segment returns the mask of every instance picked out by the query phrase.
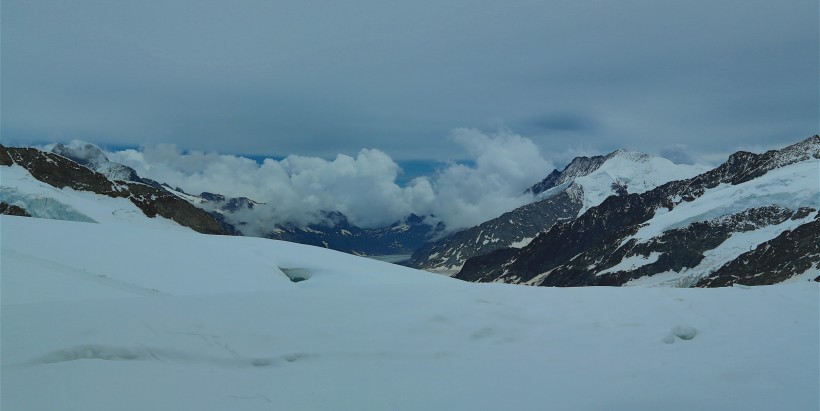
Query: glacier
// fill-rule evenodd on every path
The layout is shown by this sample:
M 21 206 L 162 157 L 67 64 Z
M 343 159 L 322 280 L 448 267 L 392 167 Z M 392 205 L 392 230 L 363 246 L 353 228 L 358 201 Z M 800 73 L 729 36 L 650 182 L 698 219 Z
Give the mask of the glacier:
M 306 410 L 553 409 L 664 410 L 812 410 L 818 408 L 819 285 L 806 281 L 774 286 L 695 289 L 598 287 L 567 289 L 471 283 L 325 249 L 258 238 L 214 236 L 127 221 L 104 221 L 98 224 L 0 215 L 0 284 L 2 409 L 235 410 L 291 409 Z M 300 269 L 310 278 L 294 283 L 282 270 Z

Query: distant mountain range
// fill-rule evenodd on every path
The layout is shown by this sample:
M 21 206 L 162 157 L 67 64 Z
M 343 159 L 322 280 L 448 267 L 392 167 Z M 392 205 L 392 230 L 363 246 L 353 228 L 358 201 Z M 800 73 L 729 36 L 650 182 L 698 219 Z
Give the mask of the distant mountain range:
M 814 136 L 795 145 L 761 154 L 737 152 L 718 168 L 678 164 L 638 152 L 619 150 L 604 156 L 578 157 L 562 170 L 555 170 L 526 190 L 532 202 L 479 225 L 453 233 L 429 216 L 411 215 L 386 227 L 362 228 L 350 223 L 345 215 L 335 210 L 323 211 L 319 222 L 311 224 L 270 224 L 253 217 L 268 205 L 243 197 L 231 198 L 215 193 L 189 194 L 180 188 L 140 177 L 132 168 L 110 161 L 99 147 L 55 145 L 51 152 L 0 146 L 0 166 L 23 166 L 34 178 L 57 188 L 65 187 L 114 199 L 127 199 L 149 217 L 160 216 L 203 233 L 237 235 L 250 234 L 323 247 L 360 255 L 412 254 L 405 265 L 449 274 L 466 281 L 555 286 L 615 285 L 720 286 L 735 284 L 769 284 L 798 279 L 820 279 L 820 137 Z M 58 198 L 16 192 L 4 183 L 0 190 L 0 214 L 94 221 L 62 205 Z
M 265 205 L 246 197 L 227 197 L 220 194 L 205 192 L 197 195 L 186 193 L 183 189 L 141 177 L 131 168 L 109 160 L 100 148 L 91 144 L 68 146 L 57 143 L 49 153 L 33 149 L 7 149 L 21 157 L 21 164 L 27 164 L 38 171 L 38 175 L 51 177 L 57 187 L 67 186 L 78 187 L 71 182 L 88 178 L 95 182 L 90 190 L 102 194 L 108 193 L 108 186 L 122 187 L 123 194 L 138 187 L 148 193 L 156 195 L 158 199 L 172 198 L 176 201 L 182 200 L 210 214 L 210 233 L 219 233 L 233 235 L 243 235 L 247 232 L 262 232 L 263 237 L 323 247 L 359 255 L 381 255 L 410 254 L 437 233 L 444 229 L 443 224 L 428 224 L 423 217 L 411 215 L 387 227 L 373 228 L 362 228 L 350 223 L 345 215 L 337 211 L 323 211 L 321 222 L 303 225 L 287 224 L 275 224 L 271 226 L 263 226 L 249 218 L 254 216 L 253 210 Z M 70 175 L 62 176 L 56 169 L 72 170 Z M 44 165 L 32 160 L 36 158 L 46 159 Z M 100 175 L 82 173 L 87 169 Z M 89 174 L 80 179 L 77 174 Z M 79 171 L 75 164 L 83 166 Z

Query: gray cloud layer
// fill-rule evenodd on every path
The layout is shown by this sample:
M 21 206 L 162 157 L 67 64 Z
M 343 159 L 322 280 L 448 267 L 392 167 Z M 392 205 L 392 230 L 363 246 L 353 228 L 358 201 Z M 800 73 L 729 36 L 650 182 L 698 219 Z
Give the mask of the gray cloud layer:
M 5 143 L 46 142 L 78 138 L 114 147 L 170 143 L 185 149 L 262 155 L 357 156 L 361 147 L 377 147 L 395 159 L 452 159 L 461 154 L 459 144 L 446 137 L 454 127 L 509 128 L 530 137 L 546 153 L 593 149 L 598 152 L 624 147 L 656 153 L 682 143 L 696 156 L 714 161 L 739 148 L 781 146 L 818 131 L 818 4 L 816 0 L 674 1 L 434 1 L 394 2 L 359 0 L 345 2 L 289 1 L 186 1 L 4 0 L 2 7 L 2 138 Z

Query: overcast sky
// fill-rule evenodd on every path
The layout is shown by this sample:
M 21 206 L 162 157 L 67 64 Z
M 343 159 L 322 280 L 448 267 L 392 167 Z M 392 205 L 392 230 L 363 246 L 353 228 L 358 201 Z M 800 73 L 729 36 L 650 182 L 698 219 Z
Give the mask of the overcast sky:
M 136 168 L 140 174 L 194 192 L 209 191 L 267 201 L 266 215 L 272 222 L 313 222 L 320 210 L 340 210 L 363 227 L 385 225 L 411 213 L 439 216 L 451 229 L 477 224 L 529 201 L 522 191 L 577 155 L 605 154 L 620 147 L 660 155 L 681 163 L 718 164 L 736 150 L 762 151 L 791 144 L 818 132 L 819 45 L 817 0 L 476 1 L 452 0 L 246 1 L 180 0 L 3 0 L 0 10 L 1 141 L 8 145 L 38 145 L 79 139 L 106 147 L 110 158 Z
M 182 150 L 283 157 L 289 154 L 334 158 L 337 153 L 355 155 L 363 148 L 378 148 L 396 161 L 465 159 L 470 157 L 452 137 L 454 128 L 472 128 L 490 133 L 504 129 L 532 140 L 546 157 L 560 164 L 576 153 L 603 153 L 623 147 L 690 161 L 696 159 L 717 162 L 736 149 L 765 149 L 786 145 L 818 132 L 818 0 L 559 1 L 365 0 L 338 1 L 4 0 L 2 6 L 2 140 L 4 144 L 44 143 L 80 139 L 114 148 L 174 144 Z

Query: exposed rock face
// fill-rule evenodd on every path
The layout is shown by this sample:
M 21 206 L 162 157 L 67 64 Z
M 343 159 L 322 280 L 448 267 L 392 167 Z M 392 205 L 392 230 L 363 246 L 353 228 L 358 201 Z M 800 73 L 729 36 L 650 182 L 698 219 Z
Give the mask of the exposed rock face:
M 157 215 L 168 218 L 202 233 L 211 234 L 224 234 L 218 223 L 206 212 L 167 192 L 142 183 L 109 180 L 106 176 L 79 164 L 63 156 L 30 148 L 5 147 L 0 144 L 0 164 L 7 165 L 17 164 L 25 168 L 37 179 L 58 188 L 68 187 L 80 191 L 88 191 L 116 198 L 127 198 L 151 218 Z
M 548 232 L 539 236 L 523 249 L 506 249 L 468 260 L 456 277 L 469 281 L 489 282 L 496 281 L 550 286 L 621 285 L 630 280 L 662 273 L 681 273 L 682 286 L 693 286 L 700 278 L 696 276 L 687 278 L 685 272 L 702 264 L 706 252 L 715 249 L 734 234 L 810 218 L 820 205 L 795 209 L 763 205 L 670 229 L 645 241 L 634 238 L 637 232 L 661 210 L 666 213 L 684 204 L 696 201 L 708 191 L 722 185 L 737 185 L 754 180 L 777 168 L 813 159 L 820 159 L 820 137 L 816 136 L 781 150 L 774 150 L 760 155 L 744 152 L 735 153 L 720 167 L 690 179 L 670 182 L 645 193 L 610 197 L 575 220 L 553 226 Z M 806 262 L 798 265 L 782 259 L 769 261 L 769 272 L 779 272 L 778 276 L 759 275 L 762 283 L 782 281 L 783 276 L 820 261 L 810 245 L 820 243 L 820 231 L 802 227 L 770 244 L 787 251 L 769 251 L 772 256 L 803 255 Z M 734 269 L 733 276 L 758 275 L 761 270 L 737 263 L 723 271 Z M 703 285 L 718 285 L 716 280 Z
M 753 285 L 769 285 L 781 282 L 814 268 L 820 270 L 820 242 L 818 236 L 820 232 L 820 219 L 816 218 L 811 222 L 803 225 L 793 230 L 784 232 L 775 238 L 758 246 L 752 251 L 744 253 L 697 283 L 697 287 L 714 287 L 729 286 L 734 284 Z M 820 281 L 820 275 L 813 280 Z
M 5 215 L 11 215 L 18 216 L 31 217 L 31 215 L 24 209 L 16 205 L 11 205 L 4 202 L 0 202 L 0 214 Z
M 580 210 L 581 204 L 577 195 L 573 195 L 572 191 L 563 191 L 553 197 L 526 205 L 477 226 L 461 231 L 437 241 L 426 244 L 414 252 L 411 259 L 404 264 L 412 267 L 433 270 L 459 270 L 468 258 L 489 253 L 496 250 L 519 244 L 523 247 L 533 238 L 557 222 L 575 218 Z
M 90 191 L 112 197 L 128 197 L 121 186 L 109 180 L 104 176 L 61 156 L 31 148 L 0 147 L 0 157 L 8 157 L 10 161 L 6 165 L 17 164 L 25 168 L 37 179 L 58 188 L 68 187 L 80 191 Z

